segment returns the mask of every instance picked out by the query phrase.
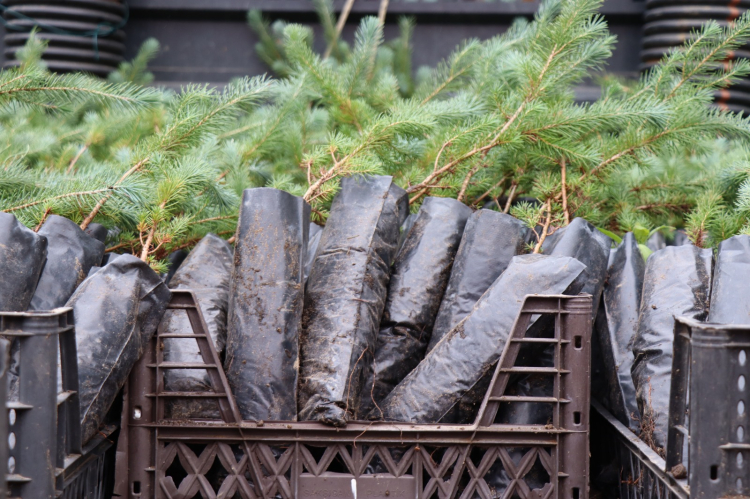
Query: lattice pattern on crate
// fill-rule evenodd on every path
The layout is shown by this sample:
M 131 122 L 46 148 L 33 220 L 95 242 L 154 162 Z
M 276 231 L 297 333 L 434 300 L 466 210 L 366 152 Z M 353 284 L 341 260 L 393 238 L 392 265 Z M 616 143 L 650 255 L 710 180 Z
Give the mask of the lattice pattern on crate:
M 498 446 L 471 446 L 461 445 L 440 447 L 426 446 L 414 443 L 402 446 L 332 444 L 322 447 L 299 444 L 270 446 L 266 444 L 245 442 L 234 444 L 218 442 L 205 445 L 202 449 L 180 442 L 171 442 L 160 447 L 158 459 L 160 471 L 159 486 L 170 499 L 189 499 L 199 494 L 203 497 L 239 497 L 243 499 L 281 498 L 291 499 L 295 497 L 291 475 L 296 462 L 301 469 L 301 476 L 330 476 L 358 478 L 377 473 L 399 478 L 417 477 L 422 498 L 455 497 L 460 489 L 460 499 L 476 498 L 487 499 L 502 497 L 526 499 L 554 497 L 555 488 L 550 479 L 555 471 L 554 450 L 538 447 L 515 449 Z M 546 483 L 540 483 L 539 475 L 545 476 Z M 505 485 L 498 489 L 498 480 Z

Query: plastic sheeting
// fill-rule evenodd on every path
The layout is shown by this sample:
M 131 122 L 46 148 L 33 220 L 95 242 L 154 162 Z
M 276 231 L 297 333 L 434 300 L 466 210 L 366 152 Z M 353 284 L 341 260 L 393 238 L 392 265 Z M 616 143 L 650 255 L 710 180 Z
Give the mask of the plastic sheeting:
M 603 372 L 606 379 L 605 392 L 601 401 L 615 417 L 634 431 L 638 429 L 637 419 L 639 415 L 631 371 L 634 358 L 632 350 L 638 323 L 645 268 L 645 264 L 633 233 L 627 233 L 618 247 L 612 251 L 603 294 L 603 305 L 597 318 L 595 330 L 601 350 L 600 352 L 604 367 Z
M 466 224 L 463 236 L 455 258 L 448 285 L 433 328 L 432 336 L 427 348 L 428 352 L 464 318 L 471 312 L 473 307 L 484 293 L 507 267 L 513 257 L 523 252 L 527 230 L 522 222 L 509 215 L 489 210 L 481 209 L 472 214 Z
M 690 245 L 670 246 L 652 254 L 646 264 L 638 327 L 633 344 L 634 362 L 631 370 L 640 414 L 641 438 L 662 449 L 666 446 L 667 435 L 673 344 L 674 316 L 683 316 L 703 321 L 707 316 L 709 300 L 709 288 L 711 277 L 712 251 Z
M 73 307 L 75 319 L 79 377 L 79 397 L 81 406 L 82 430 L 83 442 L 87 441 L 97 433 L 100 424 L 161 320 L 172 294 L 161 279 L 146 263 L 131 255 L 121 255 L 83 282 L 65 306 Z
M 372 358 L 381 317 L 385 304 L 390 274 L 390 265 L 395 256 L 404 207 L 405 191 L 394 184 L 389 176 L 351 177 L 342 180 L 341 189 L 334 198 L 329 216 L 307 284 L 303 317 L 302 356 L 299 402 L 299 418 L 341 426 L 354 416 L 359 405 L 363 382 L 363 374 Z
M 297 413 L 296 397 L 298 380 L 299 330 L 304 298 L 304 258 L 307 251 L 310 217 L 310 207 L 303 199 L 279 190 L 267 188 L 245 189 L 242 200 L 234 257 L 234 266 L 230 296 L 227 343 L 225 367 L 228 379 L 243 418 L 247 420 L 294 420 Z
M 464 228 L 472 210 L 462 203 L 453 199 L 428 197 L 423 203 L 408 235 L 395 260 L 391 277 L 386 304 L 376 345 L 374 362 L 367 371 L 359 414 L 363 417 L 390 392 L 424 357 L 434 321 L 448 281 L 453 260 L 459 245 Z
M 578 278 L 586 268 L 583 264 L 572 258 L 541 255 L 514 256 L 507 269 L 492 285 L 477 303 L 470 314 L 446 335 L 425 358 L 386 398 L 380 406 L 384 420 L 420 423 L 451 422 L 443 419 L 472 387 L 492 371 L 503 350 L 526 294 L 577 294 L 583 283 Z M 379 420 L 381 413 L 374 409 L 368 417 Z
M 28 309 L 44 266 L 47 252 L 47 239 L 24 226 L 12 214 L 0 212 L 0 277 L 0 311 L 6 312 L 13 311 L 20 312 Z
M 30 305 L 30 310 L 41 311 L 51 310 L 64 305 L 78 286 L 87 276 L 91 267 L 100 265 L 104 254 L 105 246 L 101 241 L 84 232 L 77 224 L 66 218 L 55 215 L 49 215 L 37 233 L 47 238 L 48 242 L 46 262 Z
M 306 284 L 315 257 L 322 233 L 322 228 L 318 225 L 314 223 L 310 223 L 309 235 L 307 249 L 305 256 L 304 271 L 304 281 Z
M 723 324 L 750 324 L 750 295 L 747 288 L 750 281 L 750 236 L 744 235 L 739 235 L 730 238 L 720 243 L 713 272 L 713 281 L 711 289 L 710 311 L 708 317 L 708 322 Z
M 220 356 L 224 349 L 226 341 L 227 314 L 233 259 L 232 247 L 223 239 L 213 234 L 208 234 L 192 249 L 170 281 L 170 289 L 189 289 L 193 291 L 214 345 Z M 215 399 L 205 398 L 203 399 L 182 399 L 168 400 L 166 416 L 176 419 L 205 418 L 219 418 L 218 404 Z M 164 377 L 165 389 L 169 391 L 192 392 L 206 391 L 210 389 L 210 380 L 205 370 L 183 369 L 170 369 L 165 371 Z M 164 361 L 169 362 L 201 363 L 203 360 L 196 340 L 188 338 L 167 338 L 163 340 L 164 346 Z M 167 310 L 160 325 L 164 333 L 173 334 L 192 334 L 192 327 L 186 312 L 178 310 Z

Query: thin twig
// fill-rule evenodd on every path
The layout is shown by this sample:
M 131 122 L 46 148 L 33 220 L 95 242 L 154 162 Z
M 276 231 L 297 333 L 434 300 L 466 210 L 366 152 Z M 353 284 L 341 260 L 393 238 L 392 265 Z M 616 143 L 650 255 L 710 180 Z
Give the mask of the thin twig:
M 562 205 L 564 216 L 565 223 L 566 225 L 570 224 L 570 215 L 568 209 L 567 197 L 566 184 L 566 163 L 564 157 L 560 164 L 561 168 L 562 184 Z
M 323 58 L 326 59 L 329 57 L 334 47 L 337 43 L 346 22 L 355 0 L 347 0 L 343 8 L 338 20 L 336 27 L 335 36 L 331 41 L 324 54 Z
M 349 377 L 346 397 L 345 414 L 348 414 L 349 408 L 349 399 L 351 392 L 351 386 L 352 378 L 356 370 L 358 364 L 368 350 L 369 347 L 366 347 L 362 352 L 356 362 Z
M 537 254 L 541 251 L 542 245 L 545 240 L 548 233 L 551 220 L 551 201 L 552 200 L 548 199 L 545 206 L 547 213 L 541 236 L 538 241 L 534 248 L 533 253 Z
M 71 161 L 67 169 L 66 168 L 66 173 L 69 174 L 72 172 L 75 165 L 82 155 L 87 149 L 88 149 L 89 145 L 88 143 L 83 145 L 75 156 Z
M 476 206 L 480 202 L 485 198 L 491 194 L 492 192 L 503 184 L 507 178 L 507 176 L 503 176 L 499 181 L 484 193 L 476 199 L 475 198 L 474 202 L 471 204 Z
M 508 196 L 503 212 L 505 214 L 509 213 L 511 205 L 512 202 L 518 186 L 517 182 L 514 180 L 511 185 L 511 189 Z
M 381 0 L 379 8 L 378 19 L 380 24 L 384 26 L 387 11 L 389 3 L 389 0 Z
M 457 197 L 457 200 L 462 202 L 468 188 L 470 181 L 482 165 L 478 164 L 469 170 L 462 184 L 461 188 Z
M 42 217 L 38 225 L 34 228 L 34 232 L 38 232 L 46 220 L 51 211 L 51 208 L 47 208 L 44 212 Z
M 114 190 L 114 187 L 109 187 L 90 191 L 84 191 L 68 193 L 24 204 L 2 210 L 4 212 L 8 213 L 38 205 L 50 201 L 71 197 L 91 195 L 110 191 Z M 111 192 L 107 194 L 111 196 Z

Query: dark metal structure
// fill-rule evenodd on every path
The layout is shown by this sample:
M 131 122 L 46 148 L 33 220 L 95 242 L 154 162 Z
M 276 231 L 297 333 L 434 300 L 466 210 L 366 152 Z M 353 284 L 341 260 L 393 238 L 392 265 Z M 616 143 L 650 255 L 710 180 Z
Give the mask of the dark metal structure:
M 588 465 L 590 378 L 591 296 L 527 296 L 474 424 L 468 425 L 415 424 L 382 422 L 353 422 L 340 429 L 313 422 L 286 422 L 242 421 L 192 292 L 174 290 L 170 309 L 186 312 L 192 326 L 192 334 L 168 335 L 159 330 L 130 377 L 127 424 L 128 464 L 128 497 L 185 499 L 197 496 L 256 498 L 377 497 L 404 498 L 497 497 L 498 491 L 490 488 L 487 475 L 503 476 L 507 486 L 504 497 L 579 499 L 588 498 Z M 177 421 L 165 419 L 165 401 L 170 398 L 193 398 L 208 397 L 218 399 L 223 421 Z M 548 404 L 554 413 L 548 425 L 514 426 L 493 423 L 500 404 Z M 164 392 L 163 373 L 170 369 L 206 369 L 211 375 L 211 392 Z M 523 397 L 504 394 L 511 375 L 534 372 L 549 376 L 555 381 L 552 395 L 545 397 Z M 193 338 L 197 343 L 204 362 L 196 364 L 164 362 L 161 342 L 167 337 Z M 548 367 L 514 366 L 516 357 L 522 345 L 546 343 L 554 352 L 554 364 Z M 525 338 L 526 330 L 533 315 L 548 314 L 554 318 L 554 335 L 542 338 Z
M 249 9 L 261 9 L 270 20 L 279 19 L 306 24 L 319 29 L 312 0 L 128 0 L 129 18 L 122 31 L 127 35 L 123 41 L 117 33 L 106 39 L 100 38 L 100 50 L 117 57 L 123 50 L 125 59 L 132 58 L 144 40 L 153 36 L 161 42 L 162 50 L 150 67 L 156 78 L 155 84 L 176 88 L 188 82 L 226 83 L 233 77 L 266 73 L 270 69 L 256 56 L 255 45 L 258 40 L 246 23 L 246 14 Z M 386 40 L 397 35 L 397 18 L 403 14 L 415 17 L 416 27 L 413 39 L 414 69 L 424 65 L 432 66 L 445 57 L 463 40 L 474 37 L 484 39 L 504 32 L 516 16 L 531 17 L 539 7 L 540 0 L 491 1 L 475 0 L 390 0 L 385 29 Z M 611 31 L 618 36 L 618 44 L 606 70 L 622 75 L 635 77 L 638 71 L 642 18 L 645 2 L 641 0 L 605 0 L 602 10 L 610 25 Z M 356 0 L 342 37 L 351 41 L 359 19 L 366 15 L 377 15 L 379 0 Z M 51 41 L 51 46 L 92 52 L 91 39 L 79 38 L 73 41 Z M 8 59 L 25 39 L 23 34 L 10 34 L 4 49 Z M 582 97 L 597 97 L 593 87 L 581 87 Z M 336 11 L 340 11 L 345 0 L 333 0 Z M 83 2 L 108 3 L 107 0 L 77 0 Z M 17 4 L 27 0 L 10 0 Z
M 108 437 L 115 431 L 115 427 L 104 428 L 101 434 L 82 447 L 81 438 L 76 343 L 72 308 L 62 308 L 47 312 L 0 312 L 0 335 L 14 342 L 11 387 L 15 387 L 10 397 L 4 397 L 8 411 L 0 411 L 0 434 L 6 436 L 0 444 L 7 445 L 0 453 L 8 470 L 7 481 L 10 488 L 10 497 L 49 499 L 58 497 L 69 498 L 104 499 L 104 453 L 113 445 Z

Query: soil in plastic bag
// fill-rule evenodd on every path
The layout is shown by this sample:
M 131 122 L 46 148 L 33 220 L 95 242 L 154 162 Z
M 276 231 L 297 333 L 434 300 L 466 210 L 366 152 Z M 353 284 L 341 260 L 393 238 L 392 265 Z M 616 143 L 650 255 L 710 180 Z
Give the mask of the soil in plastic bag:
M 310 220 L 310 207 L 303 199 L 279 190 L 267 188 L 246 189 L 243 195 L 234 255 L 234 265 L 230 295 L 225 370 L 243 419 L 248 420 L 295 420 L 297 413 L 296 399 L 298 380 L 299 330 L 304 300 L 304 258 L 306 254 Z
M 476 304 L 471 313 L 446 335 L 414 370 L 398 385 L 393 389 L 380 406 L 384 420 L 420 423 L 453 422 L 444 420 L 464 395 L 483 379 L 486 373 L 491 373 L 502 352 L 523 302 L 524 297 L 529 294 L 577 294 L 583 284 L 579 277 L 585 269 L 584 265 L 573 258 L 542 255 L 515 256 L 507 269 L 492 285 Z M 370 419 L 381 419 L 381 412 L 376 409 L 369 414 Z
M 19 222 L 12 214 L 0 212 L 0 277 L 0 311 L 7 312 L 19 312 L 26 311 L 30 304 L 45 263 L 47 251 L 47 238 L 32 231 Z
M 446 291 L 439 309 L 427 351 L 431 351 L 443 337 L 447 335 L 457 324 L 469 314 L 479 299 L 503 272 L 507 267 L 513 257 L 523 252 L 527 230 L 522 222 L 509 215 L 489 210 L 481 209 L 472 214 L 466 224 L 462 239 L 457 252 Z
M 363 374 L 371 362 L 388 289 L 391 263 L 395 257 L 406 192 L 394 184 L 390 176 L 358 177 L 343 178 L 340 190 L 334 199 L 307 285 L 303 317 L 302 356 L 299 403 L 301 420 L 315 420 L 340 427 L 356 416 L 363 384 Z
M 646 264 L 638 327 L 633 344 L 634 362 L 631 370 L 636 390 L 636 395 L 640 416 L 641 438 L 654 448 L 664 448 L 667 440 L 668 416 L 672 363 L 674 316 L 683 316 L 703 321 L 707 316 L 709 300 L 709 288 L 711 277 L 712 251 L 689 245 L 667 247 L 651 255 Z
M 453 260 L 461 240 L 464 227 L 473 210 L 455 199 L 428 197 L 421 206 L 415 222 L 397 256 L 393 267 L 386 304 L 376 345 L 374 362 L 367 370 L 359 414 L 363 417 L 388 394 L 424 357 L 434 321 L 448 281 Z
M 39 230 L 38 234 L 46 237 L 48 241 L 46 262 L 30 305 L 30 310 L 39 311 L 51 310 L 64 305 L 78 286 L 87 276 L 91 267 L 100 265 L 104 254 L 105 246 L 101 241 L 85 233 L 77 224 L 66 218 L 55 215 L 50 215 Z
M 322 233 L 322 227 L 314 223 L 310 223 L 308 243 L 304 262 L 304 282 L 306 283 L 315 257 Z
M 750 324 L 750 295 L 747 288 L 750 281 L 750 235 L 738 235 L 725 240 L 720 243 L 713 272 L 713 281 L 711 289 L 710 311 L 708 317 L 708 322 L 722 324 Z
M 227 313 L 233 258 L 232 248 L 225 240 L 213 234 L 208 234 L 192 249 L 170 281 L 170 289 L 189 289 L 193 291 L 206 324 L 210 336 L 219 355 L 223 352 L 226 340 Z M 216 399 L 202 398 L 200 399 L 168 399 L 166 410 L 168 418 L 183 419 L 220 418 Z M 166 391 L 197 392 L 210 390 L 210 380 L 205 370 L 185 369 L 171 369 L 165 371 L 164 378 Z M 196 340 L 188 338 L 167 338 L 163 340 L 164 346 L 164 361 L 169 362 L 202 363 L 203 359 Z M 164 334 L 194 334 L 188 316 L 184 311 L 167 309 L 160 325 Z
M 561 228 L 546 238 L 542 246 L 543 254 L 554 256 L 575 258 L 586 267 L 579 278 L 583 283 L 583 287 L 578 291 L 592 295 L 593 303 L 592 322 L 596 315 L 606 276 L 612 240 L 582 218 L 575 218 L 568 226 Z M 498 421 L 504 424 L 546 424 L 551 416 L 548 406 L 532 403 L 518 403 L 510 407 L 502 406 L 498 414 Z M 520 396 L 547 396 L 551 391 L 551 379 L 545 375 L 534 374 L 511 377 L 508 386 L 508 394 Z M 540 349 L 534 345 L 524 345 L 519 353 L 517 364 L 529 366 L 553 366 L 554 352 L 550 345 Z M 542 331 L 555 326 L 549 318 L 533 323 L 534 335 L 545 335 Z M 472 421 L 475 415 L 475 411 L 469 412 L 467 406 L 462 406 L 461 421 Z M 594 364 L 602 359 L 591 359 Z M 479 405 L 475 402 L 473 410 Z
M 633 233 L 627 233 L 618 247 L 612 251 L 603 294 L 603 305 L 597 318 L 595 330 L 604 367 L 603 373 L 606 380 L 606 391 L 600 401 L 625 425 L 636 431 L 638 427 L 637 420 L 639 414 L 631 371 L 634 358 L 632 349 L 638 323 L 645 268 L 645 264 Z
M 79 381 L 83 442 L 87 441 L 97 433 L 100 424 L 161 320 L 172 294 L 158 275 L 146 263 L 131 255 L 121 255 L 83 282 L 66 304 L 74 310 L 78 359 Z
M 417 213 L 413 214 L 409 214 L 404 222 L 400 228 L 400 234 L 398 244 L 398 250 L 402 247 L 417 218 Z

